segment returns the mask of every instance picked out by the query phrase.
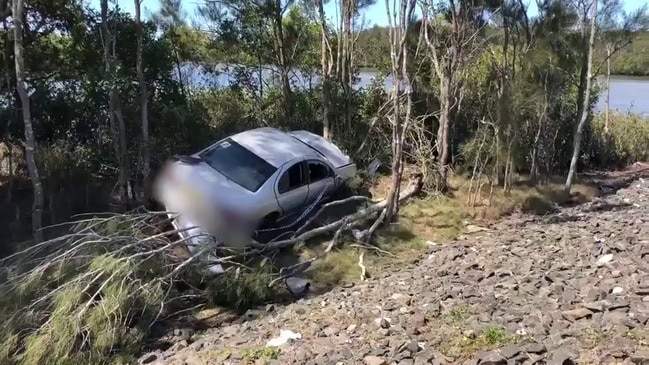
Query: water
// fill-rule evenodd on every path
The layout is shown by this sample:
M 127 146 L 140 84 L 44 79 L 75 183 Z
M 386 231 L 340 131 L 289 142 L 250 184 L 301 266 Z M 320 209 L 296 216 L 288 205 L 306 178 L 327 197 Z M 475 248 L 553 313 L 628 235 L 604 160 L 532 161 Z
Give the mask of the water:
M 649 77 L 635 77 L 613 76 L 610 81 L 610 109 L 625 113 L 630 112 L 640 114 L 649 119 Z M 193 86 L 213 88 L 225 87 L 236 80 L 237 66 L 216 65 L 217 73 L 206 73 L 199 66 L 187 65 L 183 69 L 183 78 L 190 81 Z M 295 87 L 308 89 L 316 86 L 319 82 L 318 76 L 296 70 L 291 72 L 291 81 Z M 377 74 L 372 71 L 363 71 L 358 74 L 359 79 L 355 87 L 357 89 L 366 88 L 373 82 Z M 278 84 L 278 73 L 269 67 L 264 67 L 261 72 L 265 87 Z M 604 77 L 599 77 L 596 82 L 603 87 L 602 93 L 595 107 L 596 111 L 603 111 L 606 105 Z M 258 69 L 247 69 L 255 81 L 258 82 Z M 384 86 L 389 89 L 392 85 L 391 77 L 385 77 Z
M 649 117 L 649 78 L 643 77 L 635 77 L 613 76 L 610 81 L 610 109 L 622 112 L 629 112 L 641 114 L 645 117 Z M 604 88 L 596 106 L 596 110 L 603 111 L 606 105 L 606 101 L 605 78 L 601 77 L 596 81 Z

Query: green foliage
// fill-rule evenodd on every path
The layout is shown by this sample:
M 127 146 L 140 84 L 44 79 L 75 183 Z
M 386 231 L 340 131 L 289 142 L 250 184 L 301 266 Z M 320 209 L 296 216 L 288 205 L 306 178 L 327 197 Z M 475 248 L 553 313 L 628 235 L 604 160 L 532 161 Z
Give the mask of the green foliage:
M 169 244 L 163 239 L 156 241 L 141 241 L 147 223 L 143 217 L 117 217 L 91 220 L 80 223 L 73 234 L 46 243 L 38 250 L 28 249 L 2 261 L 7 277 L 0 285 L 3 295 L 0 299 L 0 319 L 4 324 L 0 332 L 0 363 L 33 365 L 44 364 L 56 364 L 105 363 L 123 355 L 139 351 L 151 325 L 161 313 L 163 306 L 174 293 L 172 282 L 167 279 L 177 265 L 169 263 L 162 250 L 150 250 L 142 255 L 142 247 Z
M 589 145 L 589 161 L 591 164 L 602 165 L 624 166 L 636 162 L 649 160 L 649 124 L 646 118 L 638 115 L 628 114 L 611 113 L 609 116 L 608 134 L 605 130 L 606 118 L 604 113 L 599 113 L 594 118 L 591 127 L 591 142 Z
M 251 269 L 247 269 L 233 270 L 228 272 L 209 283 L 208 291 L 208 296 L 213 304 L 224 305 L 237 310 L 245 310 L 267 302 L 277 295 L 276 289 L 269 284 L 273 278 L 271 265 L 263 261 Z

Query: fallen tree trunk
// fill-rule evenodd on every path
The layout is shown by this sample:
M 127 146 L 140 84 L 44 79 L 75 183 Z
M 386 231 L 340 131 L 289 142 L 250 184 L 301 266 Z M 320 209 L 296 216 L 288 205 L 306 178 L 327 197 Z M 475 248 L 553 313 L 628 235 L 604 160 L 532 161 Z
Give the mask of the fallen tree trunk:
M 33 246 L 0 260 L 0 318 L 6 325 L 0 333 L 0 344 L 11 351 L 0 355 L 0 364 L 20 357 L 29 357 L 37 363 L 53 363 L 60 357 L 70 358 L 79 363 L 96 362 L 97 357 L 106 360 L 115 354 L 110 349 L 129 340 L 130 324 L 139 323 L 150 327 L 157 321 L 219 297 L 236 309 L 248 308 L 270 299 L 274 292 L 273 284 L 283 280 L 291 293 L 298 295 L 311 284 L 295 276 L 309 268 L 314 261 L 326 257 L 344 231 L 364 224 L 385 210 L 387 202 L 381 201 L 320 227 L 309 229 L 314 217 L 301 226 L 290 239 L 263 244 L 252 242 L 253 249 L 246 252 L 237 252 L 211 260 L 202 260 L 203 254 L 214 254 L 224 249 L 207 244 L 191 255 L 185 247 L 188 238 L 176 238 L 177 230 L 159 230 L 152 222 L 165 213 L 136 212 L 84 219 L 70 223 L 71 233 Z M 316 257 L 276 272 L 255 261 L 259 257 L 267 256 L 267 252 L 279 250 L 324 234 L 334 234 L 325 251 Z M 403 201 L 417 194 L 421 188 L 421 176 L 414 176 L 402 191 L 398 200 Z M 104 338 L 110 346 L 95 348 L 92 344 L 74 347 L 77 338 L 98 338 L 107 334 L 111 336 Z M 217 278 L 204 280 L 204 270 L 212 264 L 222 264 L 227 267 L 224 274 Z M 41 318 L 41 323 L 25 331 L 23 323 L 32 323 L 33 318 Z M 47 341 L 53 351 L 44 351 L 37 345 Z M 323 205 L 320 210 L 342 204 L 338 201 Z M 358 265 L 364 270 L 362 255 Z M 185 283 L 186 288 L 178 287 L 177 283 Z M 356 197 L 347 201 L 366 200 Z

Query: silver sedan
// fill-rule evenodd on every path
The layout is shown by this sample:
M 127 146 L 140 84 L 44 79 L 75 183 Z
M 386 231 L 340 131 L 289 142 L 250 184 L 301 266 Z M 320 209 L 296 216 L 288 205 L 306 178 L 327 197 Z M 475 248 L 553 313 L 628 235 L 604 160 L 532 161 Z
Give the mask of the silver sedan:
M 221 244 L 237 249 L 247 246 L 255 231 L 261 228 L 273 227 L 281 219 L 312 204 L 317 200 L 326 198 L 348 179 L 356 174 L 356 166 L 350 157 L 333 144 L 322 137 L 307 131 L 284 132 L 273 128 L 259 128 L 239 133 L 219 141 L 201 151 L 189 156 L 176 156 L 176 160 L 165 167 L 156 182 L 156 197 L 164 204 L 168 211 L 181 213 L 173 220 L 174 228 L 184 231 L 180 237 L 186 237 L 190 246 L 199 244 L 201 234 L 207 233 Z

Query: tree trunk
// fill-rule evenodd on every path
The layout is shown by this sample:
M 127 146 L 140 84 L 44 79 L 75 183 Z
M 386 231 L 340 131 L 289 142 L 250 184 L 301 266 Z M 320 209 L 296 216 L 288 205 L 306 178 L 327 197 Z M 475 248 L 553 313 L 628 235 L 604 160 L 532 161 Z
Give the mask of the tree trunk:
M 331 119 L 330 90 L 329 91 L 330 86 L 331 66 L 330 61 L 331 51 L 329 47 L 327 28 L 324 10 L 323 0 L 318 0 L 318 12 L 321 34 L 321 61 L 322 83 L 322 97 L 323 119 L 323 137 L 331 142 L 334 136 L 333 129 L 333 124 Z
M 119 172 L 118 183 L 120 207 L 123 211 L 127 211 L 129 206 L 128 199 L 128 171 L 125 124 L 120 105 L 117 88 L 112 79 L 114 71 L 114 49 L 115 37 L 111 33 L 108 24 L 108 0 L 101 0 L 100 4 L 101 8 L 101 18 L 102 22 L 101 27 L 104 50 L 105 66 L 105 76 L 110 80 L 109 93 L 109 117 L 110 125 L 113 136 L 113 143 L 119 166 Z
M 447 185 L 449 164 L 450 148 L 451 105 L 452 101 L 451 91 L 449 88 L 449 82 L 451 75 L 444 80 L 440 81 L 440 109 L 439 124 L 437 134 L 438 169 L 440 175 L 440 179 L 438 188 L 442 191 L 446 191 Z
M 596 28 L 597 8 L 597 0 L 593 0 L 593 12 L 591 16 L 589 31 L 589 38 L 588 42 L 583 41 L 585 55 L 583 55 L 582 69 L 580 77 L 580 81 L 578 97 L 578 108 L 577 115 L 578 121 L 573 141 L 573 151 L 569 170 L 564 189 L 566 193 L 570 193 L 571 188 L 576 174 L 577 167 L 580 151 L 580 147 L 584 128 L 589 117 L 590 97 L 592 82 L 592 62 Z
M 149 205 L 151 196 L 150 165 L 149 127 L 148 114 L 148 91 L 144 72 L 143 61 L 143 35 L 141 19 L 141 0 L 134 0 L 135 10 L 135 19 L 137 31 L 137 55 L 136 53 L 137 62 L 136 66 L 138 77 L 138 81 L 140 92 L 141 121 L 143 144 L 142 156 L 143 160 L 143 185 L 144 201 L 145 205 Z
M 283 94 L 286 102 L 288 102 L 292 93 L 290 83 L 289 72 L 290 74 L 290 66 L 288 61 L 287 50 L 285 46 L 283 26 L 283 20 L 281 0 L 275 0 L 273 24 L 273 30 L 275 41 L 275 47 L 277 59 L 279 64 Z M 289 103 L 288 107 L 292 110 L 290 103 Z
M 352 21 L 354 4 L 354 0 L 342 0 L 341 5 L 342 21 L 343 25 L 341 70 L 341 81 L 345 98 L 345 113 L 345 128 L 351 128 L 352 113 L 351 110 L 352 77 L 351 52 L 353 40 L 352 35 Z
M 610 46 L 607 45 L 606 48 L 607 58 L 606 63 L 607 61 L 606 84 L 606 100 L 605 115 L 605 119 L 604 134 L 607 135 L 609 134 L 609 124 L 610 102 L 610 84 L 611 62 L 611 51 Z
M 10 128 L 16 116 L 16 110 L 13 109 L 12 114 L 7 121 L 5 137 L 5 141 L 8 147 L 8 157 L 7 155 L 9 172 L 7 185 L 7 193 L 6 200 L 7 204 L 11 204 L 13 195 L 14 178 L 13 157 L 13 145 L 11 142 Z M 7 90 L 7 99 L 8 101 L 13 99 L 13 89 L 12 85 L 16 85 L 12 82 L 11 59 L 11 53 L 9 36 L 9 32 L 5 32 L 3 36 L 4 50 L 5 74 L 5 79 Z M 9 28 L 5 20 L 2 21 L 5 30 Z
M 33 235 L 36 242 L 43 242 L 42 221 L 42 214 L 44 203 L 43 187 L 40 178 L 38 169 L 35 158 L 35 152 L 37 145 L 33 131 L 30 106 L 30 101 L 27 91 L 25 76 L 23 48 L 23 18 L 24 4 L 23 0 L 13 0 L 12 8 L 14 27 L 14 52 L 17 86 L 17 90 L 20 96 L 22 112 L 25 130 L 25 140 L 26 160 L 29 176 L 33 186 L 32 227 Z
M 398 13 L 394 15 L 393 20 L 390 10 L 389 0 L 386 0 L 386 10 L 388 18 L 388 23 L 391 51 L 391 67 L 393 77 L 392 100 L 393 109 L 392 114 L 392 151 L 391 184 L 387 199 L 384 222 L 391 223 L 399 210 L 399 192 L 403 169 L 403 148 L 404 138 L 409 122 L 411 107 L 411 88 L 407 75 L 408 55 L 407 32 L 409 19 L 411 19 L 415 4 L 414 0 L 400 0 Z M 405 115 L 402 115 L 400 95 L 402 86 L 407 96 Z

